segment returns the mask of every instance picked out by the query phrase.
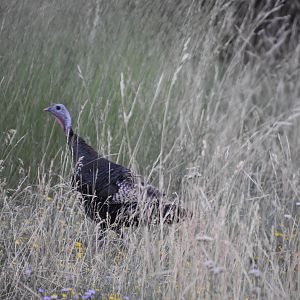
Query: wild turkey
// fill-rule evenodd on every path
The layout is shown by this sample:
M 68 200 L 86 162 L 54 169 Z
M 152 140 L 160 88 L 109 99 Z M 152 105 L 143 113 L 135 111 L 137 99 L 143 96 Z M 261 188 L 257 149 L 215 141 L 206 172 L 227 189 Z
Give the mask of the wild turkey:
M 93 220 L 100 223 L 103 230 L 109 226 L 119 229 L 122 225 L 128 226 L 142 222 L 149 223 L 160 221 L 167 223 L 177 222 L 186 215 L 186 211 L 173 202 L 169 201 L 160 191 L 151 185 L 145 183 L 142 178 L 133 174 L 129 169 L 108 160 L 101 156 L 80 137 L 73 132 L 72 126 L 71 117 L 66 107 L 62 104 L 55 104 L 43 110 L 51 113 L 64 131 L 72 155 L 75 172 L 73 176 L 73 185 L 82 195 L 83 203 L 86 214 Z

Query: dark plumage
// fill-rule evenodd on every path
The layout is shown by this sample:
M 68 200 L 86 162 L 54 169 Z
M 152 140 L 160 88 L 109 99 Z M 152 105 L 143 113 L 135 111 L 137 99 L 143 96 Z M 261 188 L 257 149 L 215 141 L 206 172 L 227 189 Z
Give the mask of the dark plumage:
M 156 222 L 160 220 L 167 223 L 178 221 L 187 214 L 184 210 L 177 205 L 167 200 L 165 196 L 157 189 L 151 185 L 145 183 L 141 177 L 135 175 L 128 169 L 118 164 L 112 162 L 102 157 L 80 137 L 73 132 L 71 124 L 71 118 L 69 113 L 65 106 L 61 104 L 56 104 L 44 109 L 54 115 L 57 121 L 64 131 L 72 154 L 73 162 L 75 169 L 75 173 L 73 177 L 73 184 L 83 197 L 83 204 L 87 215 L 93 220 L 102 224 L 102 228 L 106 228 L 109 224 L 117 228 L 123 225 L 128 226 L 132 224 Z

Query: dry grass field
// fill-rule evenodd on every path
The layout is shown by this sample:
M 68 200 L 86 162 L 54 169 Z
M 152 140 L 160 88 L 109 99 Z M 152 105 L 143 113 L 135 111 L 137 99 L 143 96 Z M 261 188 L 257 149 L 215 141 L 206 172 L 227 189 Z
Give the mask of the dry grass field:
M 0 4 L 0 112 L 0 299 L 244 299 L 300 299 L 300 241 L 299 232 L 300 200 L 300 35 L 297 0 L 293 7 L 282 6 L 282 1 L 266 1 L 266 5 L 257 5 L 257 0 L 238 5 L 226 0 L 206 1 L 116 1 L 93 0 L 87 1 L 2 0 Z M 60 128 L 42 109 L 52 103 L 65 103 L 72 113 L 75 130 L 102 154 L 144 176 L 170 196 L 177 195 L 184 206 L 193 212 L 193 217 L 178 224 L 124 229 L 122 239 L 110 230 L 103 242 L 99 240 L 99 228 L 84 215 L 78 194 L 71 188 L 72 167 L 64 136 Z

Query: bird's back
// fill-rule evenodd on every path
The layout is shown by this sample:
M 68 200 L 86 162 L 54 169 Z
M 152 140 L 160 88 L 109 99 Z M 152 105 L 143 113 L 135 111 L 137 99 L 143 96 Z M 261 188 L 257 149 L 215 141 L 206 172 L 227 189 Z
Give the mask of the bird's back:
M 175 218 L 174 214 L 178 214 L 176 206 L 172 201 L 168 201 L 163 193 L 153 186 L 144 182 L 143 178 L 138 176 L 134 176 L 129 169 L 99 156 L 97 152 L 82 139 L 73 133 L 69 140 L 69 144 L 73 155 L 73 160 L 75 168 L 74 183 L 77 189 L 83 196 L 83 201 L 86 212 L 90 218 L 98 222 L 104 220 L 111 224 L 115 223 L 117 220 L 121 223 L 127 225 L 134 223 L 138 223 L 142 220 L 147 223 L 153 221 L 160 213 L 167 221 Z
M 126 187 L 128 192 L 133 186 L 133 178 L 130 170 L 120 165 L 110 161 L 101 156 L 80 137 L 72 132 L 69 138 L 69 145 L 72 153 L 75 172 L 73 178 L 73 185 L 75 185 L 77 190 L 83 195 L 84 205 L 86 211 L 90 217 L 96 221 L 107 218 L 107 214 L 111 215 L 117 213 L 124 204 L 126 195 L 124 193 Z M 123 195 L 124 199 L 120 200 Z

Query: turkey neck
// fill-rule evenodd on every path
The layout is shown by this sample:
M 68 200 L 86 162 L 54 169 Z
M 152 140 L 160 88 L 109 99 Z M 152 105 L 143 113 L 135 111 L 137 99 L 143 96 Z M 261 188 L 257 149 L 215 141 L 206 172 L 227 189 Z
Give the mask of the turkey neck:
M 70 128 L 69 133 L 67 138 L 69 147 L 72 154 L 73 162 L 75 166 L 77 164 L 79 159 L 82 160 L 79 162 L 84 165 L 97 161 L 98 158 L 99 160 L 99 156 L 97 152 L 90 146 L 81 137 L 74 133 L 72 129 L 71 130 Z

